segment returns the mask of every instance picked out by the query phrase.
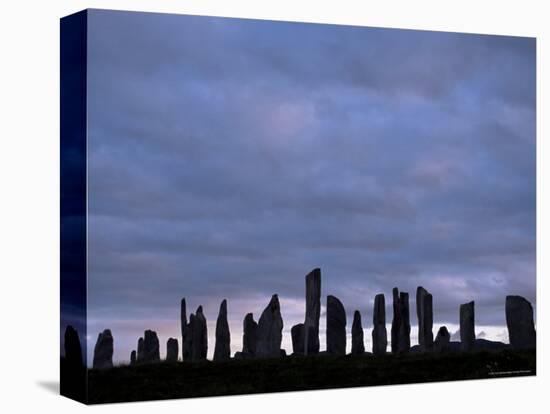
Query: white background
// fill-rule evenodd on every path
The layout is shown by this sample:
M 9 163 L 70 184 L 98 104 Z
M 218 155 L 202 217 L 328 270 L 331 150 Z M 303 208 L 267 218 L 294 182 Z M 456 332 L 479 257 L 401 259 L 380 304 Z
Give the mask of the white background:
M 446 412 L 541 412 L 550 390 L 549 351 L 546 318 L 548 314 L 548 284 L 544 278 L 549 268 L 549 244 L 543 240 L 549 229 L 550 199 L 547 182 L 550 168 L 543 160 L 550 160 L 549 147 L 544 141 L 548 132 L 549 101 L 548 84 L 550 41 L 550 11 L 545 10 L 545 0 L 501 1 L 423 1 L 303 1 L 187 0 L 21 1 L 11 0 L 2 3 L 0 18 L 0 144 L 0 411 L 5 412 L 79 412 L 83 410 L 124 413 L 159 412 L 232 412 L 279 413 L 286 412 L 401 411 L 409 413 Z M 538 377 L 335 390 L 96 406 L 90 409 L 58 395 L 59 242 L 59 18 L 87 7 L 168 12 L 437 30 L 533 36 L 537 37 L 538 109 L 538 198 L 538 261 L 537 284 Z

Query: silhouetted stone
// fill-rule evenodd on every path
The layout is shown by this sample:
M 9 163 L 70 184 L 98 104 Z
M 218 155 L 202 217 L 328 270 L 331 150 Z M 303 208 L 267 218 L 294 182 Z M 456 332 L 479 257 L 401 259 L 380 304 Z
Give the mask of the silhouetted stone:
M 433 345 L 433 348 L 435 352 L 448 352 L 450 348 L 450 334 L 445 326 L 441 326 L 443 327 L 440 327 L 436 336 L 436 338 Z
M 64 342 L 65 360 L 67 364 L 72 367 L 79 367 L 83 365 L 82 353 L 82 349 L 78 333 L 71 325 L 67 325 L 64 335 Z
M 354 313 L 354 316 L 352 324 L 352 343 L 351 354 L 356 355 L 362 354 L 365 352 L 364 341 L 364 335 L 360 313 L 357 309 Z
M 192 336 L 190 327 L 190 323 L 188 323 L 185 337 L 185 341 L 182 345 L 182 360 L 187 361 L 191 360 L 192 348 Z M 184 353 L 185 351 L 185 355 L 184 357 Z
M 169 362 L 177 362 L 178 360 L 179 348 L 178 340 L 174 338 L 169 338 L 167 342 L 166 361 Z
M 226 360 L 230 359 L 230 332 L 227 317 L 227 301 L 224 299 L 221 303 L 217 320 L 216 325 L 215 337 L 216 339 L 213 360 L 215 361 Z
M 189 354 L 187 360 L 192 361 L 193 359 L 193 341 L 196 323 L 196 319 L 194 314 L 192 312 L 189 316 L 189 321 L 187 325 L 187 331 L 186 336 L 187 334 L 186 340 L 188 344 L 189 348 Z
M 205 315 L 204 317 L 202 306 L 198 306 L 197 310 L 195 315 L 191 315 L 191 321 L 190 325 L 192 338 L 191 351 L 191 360 L 196 361 L 205 360 L 207 356 L 208 345 L 207 332 L 207 325 Z
M 272 297 L 268 305 L 262 313 L 258 323 L 257 336 L 257 344 L 256 355 L 259 357 L 280 357 L 280 353 L 282 338 L 283 321 L 281 315 L 278 297 L 275 293 Z
M 392 341 L 392 353 L 404 353 L 409 351 L 410 347 L 410 331 L 409 300 L 408 293 L 404 292 L 399 292 L 398 288 L 393 288 L 393 312 L 394 312 L 391 331 Z
M 101 333 L 99 333 L 94 349 L 93 364 L 93 369 L 104 369 L 113 367 L 113 338 L 110 329 L 106 329 Z
M 142 337 L 141 336 L 138 340 L 137 351 L 137 362 L 143 362 L 144 360 L 144 341 Z
M 182 342 L 186 341 L 185 340 L 185 332 L 187 327 L 188 321 L 187 323 L 186 308 L 186 302 L 185 298 L 182 298 L 180 304 L 180 324 L 182 336 Z
M 285 357 L 287 356 L 286 351 L 285 349 L 280 349 L 280 357 Z
M 372 337 L 373 341 L 372 350 L 373 354 L 378 355 L 382 355 L 386 353 L 387 345 L 387 335 L 385 311 L 385 298 L 383 294 L 379 294 L 375 296 L 373 318 L 373 324 Z
M 399 331 L 401 323 L 400 318 L 401 318 L 399 304 L 399 294 L 397 288 L 393 288 L 392 292 L 393 298 L 393 316 L 391 330 L 391 350 L 394 355 L 398 352 L 399 342 Z
M 531 303 L 521 296 L 506 296 L 505 312 L 510 344 L 513 348 L 517 349 L 536 348 L 536 333 L 534 323 L 533 309 Z
M 432 295 L 425 289 L 423 287 L 419 286 L 416 293 L 416 307 L 418 322 L 418 339 L 421 350 L 428 351 L 432 349 L 433 343 L 433 302 Z
M 243 343 L 242 354 L 250 357 L 255 356 L 256 352 L 257 344 L 257 332 L 258 324 L 254 321 L 252 313 L 248 313 L 245 317 L 243 323 Z
M 319 352 L 320 345 L 319 340 L 319 326 L 321 303 L 320 305 L 321 291 L 321 272 L 319 268 L 314 268 L 306 277 L 306 313 L 303 332 L 304 336 L 303 342 L 305 354 L 315 354 Z
M 143 352 L 142 361 L 147 363 L 152 362 L 156 362 L 160 361 L 160 353 L 159 340 L 157 335 L 155 331 L 149 330 L 144 331 L 143 344 Z M 139 347 L 139 341 L 138 344 Z
M 326 313 L 327 321 L 326 330 L 327 352 L 331 354 L 345 355 L 346 351 L 346 316 L 344 307 L 339 299 L 331 295 L 327 296 L 327 309 Z
M 299 355 L 304 354 L 304 343 L 303 341 L 305 336 L 304 333 L 304 323 L 300 323 L 295 325 L 291 329 L 291 336 L 292 340 L 293 354 Z
M 132 350 L 130 356 L 130 364 L 132 365 L 136 364 L 137 360 L 137 357 L 136 350 Z
M 461 349 L 464 351 L 469 351 L 474 348 L 475 340 L 475 307 L 474 300 L 470 302 L 465 304 L 460 305 L 460 327 L 459 331 L 460 333 Z
M 182 298 L 180 308 L 180 318 L 182 341 L 182 360 L 188 360 L 191 355 L 191 350 L 192 338 L 189 334 L 189 325 L 187 320 L 186 307 L 186 302 L 185 298 Z

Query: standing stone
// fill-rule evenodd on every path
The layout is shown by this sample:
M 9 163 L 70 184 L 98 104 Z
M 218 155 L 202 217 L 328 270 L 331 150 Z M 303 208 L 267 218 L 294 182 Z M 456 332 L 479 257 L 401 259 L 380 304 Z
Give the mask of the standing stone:
M 196 317 L 201 331 L 202 331 L 202 339 L 200 348 L 201 352 L 201 359 L 207 359 L 208 343 L 207 326 L 207 322 L 205 316 L 203 312 L 202 306 L 199 307 L 196 313 Z
M 192 313 L 189 318 L 189 322 L 187 325 L 185 333 L 185 341 L 182 345 L 182 360 L 187 361 L 191 360 L 192 358 L 192 347 L 193 337 L 191 325 L 191 315 L 195 316 Z
M 258 323 L 257 336 L 257 346 L 256 353 L 258 357 L 280 357 L 281 353 L 281 349 L 283 322 L 280 311 L 280 306 L 277 294 L 272 296 L 269 304 L 262 313 Z
M 399 333 L 399 352 L 401 353 L 409 351 L 410 347 L 410 335 L 411 327 L 410 323 L 409 302 L 409 295 L 405 292 L 400 292 L 400 301 L 401 321 L 401 325 Z
M 326 331 L 327 351 L 330 354 L 345 355 L 346 351 L 346 316 L 344 307 L 339 299 L 331 295 L 327 296 L 327 309 L 326 313 L 327 321 Z
M 167 342 L 166 361 L 169 362 L 177 362 L 178 358 L 179 349 L 178 340 L 174 338 L 169 338 Z
M 352 324 L 352 343 L 351 354 L 355 355 L 359 355 L 365 353 L 364 340 L 364 335 L 360 313 L 357 309 L 354 313 L 354 316 Z
M 383 294 L 379 294 L 375 296 L 373 318 L 373 324 L 372 337 L 373 341 L 372 350 L 373 354 L 378 355 L 383 355 L 386 353 L 387 345 L 387 335 L 385 311 L 385 298 Z
M 393 288 L 393 309 L 394 313 L 391 332 L 392 340 L 392 353 L 396 354 L 408 352 L 410 348 L 410 331 L 409 298 L 408 293 L 404 292 L 399 292 L 398 288 Z
M 144 362 L 144 341 L 142 337 L 141 336 L 138 340 L 137 351 L 137 362 Z
M 191 345 L 192 339 L 188 332 L 189 328 L 186 313 L 186 302 L 185 298 L 182 298 L 180 308 L 180 318 L 182 341 L 182 360 L 186 360 L 190 358 L 191 350 Z
M 192 337 L 191 350 L 191 360 L 196 361 L 205 360 L 207 356 L 208 345 L 207 332 L 207 325 L 205 315 L 204 317 L 202 306 L 197 307 L 196 315 L 192 315 L 192 319 L 191 333 Z
M 319 331 L 320 311 L 321 307 L 320 303 L 321 297 L 321 272 L 319 268 L 314 268 L 306 277 L 306 313 L 303 332 L 304 336 L 303 345 L 304 343 L 304 353 L 305 355 L 318 353 L 320 348 L 319 335 Z
M 67 364 L 72 367 L 79 367 L 83 365 L 82 352 L 81 344 L 79 338 L 78 332 L 70 325 L 67 325 L 64 335 L 64 342 L 65 360 Z
M 219 313 L 216 324 L 216 329 L 215 336 L 216 340 L 215 345 L 214 355 L 213 357 L 214 361 L 226 360 L 230 359 L 230 333 L 227 316 L 227 302 L 225 298 L 220 305 Z
M 433 345 L 433 299 L 431 294 L 427 290 L 420 286 L 418 286 L 416 294 L 416 307 L 418 322 L 418 338 L 420 349 L 423 351 L 430 351 Z
M 533 309 L 531 303 L 521 296 L 507 296 L 505 306 L 506 319 L 509 337 L 509 341 L 511 346 L 516 349 L 521 349 L 536 348 L 536 333 L 534 323 Z
M 113 367 L 113 338 L 110 329 L 106 329 L 101 333 L 99 333 L 94 349 L 93 364 L 93 369 L 104 369 Z
M 459 328 L 461 344 L 461 349 L 464 351 L 469 351 L 473 349 L 475 344 L 475 312 L 474 301 L 464 304 L 460 304 L 460 328 Z
M 155 331 L 149 330 L 144 331 L 143 346 L 143 355 L 142 362 L 156 362 L 160 361 L 160 351 L 159 340 L 157 335 Z
M 186 342 L 185 341 L 185 334 L 187 327 L 188 321 L 187 323 L 186 308 L 186 302 L 185 298 L 182 298 L 180 304 L 180 323 L 182 338 L 182 343 Z
M 258 324 L 254 320 L 252 313 L 248 313 L 245 317 L 243 323 L 243 343 L 242 354 L 245 356 L 255 356 L 256 352 L 257 344 L 257 332 Z
M 393 288 L 392 292 L 393 298 L 393 316 L 391 330 L 391 350 L 393 354 L 397 354 L 399 346 L 399 330 L 401 323 L 400 319 L 401 315 L 400 316 L 399 301 L 399 294 L 397 288 Z
M 443 326 L 439 328 L 435 341 L 433 345 L 433 348 L 435 352 L 445 352 L 449 351 L 450 347 L 450 334 L 446 326 Z
M 304 332 L 304 324 L 300 323 L 295 325 L 291 329 L 291 333 L 293 352 L 296 355 L 303 355 L 305 350 L 304 345 L 304 341 L 303 343 L 305 337 Z
M 189 351 L 188 360 L 191 361 L 193 360 L 193 339 L 195 335 L 196 320 L 195 315 L 196 314 L 191 313 L 189 317 L 189 322 L 187 325 L 186 340 L 189 347 Z
M 132 350 L 130 356 L 130 365 L 135 365 L 137 361 L 136 350 Z

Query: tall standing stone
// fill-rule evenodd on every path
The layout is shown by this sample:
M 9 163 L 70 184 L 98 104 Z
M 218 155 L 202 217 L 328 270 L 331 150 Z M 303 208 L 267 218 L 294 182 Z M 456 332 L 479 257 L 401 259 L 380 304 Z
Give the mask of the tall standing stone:
M 257 348 L 256 353 L 258 357 L 281 357 L 281 349 L 283 322 L 280 311 L 280 306 L 277 294 L 272 296 L 269 304 L 262 313 L 258 323 L 257 336 Z
M 144 342 L 143 337 L 141 337 L 138 339 L 137 350 L 137 362 L 144 362 Z
M 188 321 L 187 323 L 186 304 L 186 299 L 182 297 L 180 304 L 180 323 L 182 338 L 182 343 L 185 342 L 185 330 L 186 332 Z
M 385 311 L 385 298 L 383 294 L 379 294 L 375 296 L 373 318 L 373 324 L 372 337 L 373 341 L 372 350 L 373 354 L 378 355 L 382 355 L 386 353 L 387 345 L 387 335 Z
M 318 353 L 320 348 L 319 335 L 319 327 L 321 302 L 321 272 L 319 268 L 314 268 L 306 277 L 306 313 L 303 332 L 304 334 L 304 354 L 314 354 Z
M 295 325 L 291 329 L 291 335 L 293 351 L 294 355 L 304 355 L 304 337 L 305 339 L 304 330 L 304 323 L 300 323 Z
M 174 338 L 170 338 L 167 340 L 166 361 L 169 362 L 177 362 L 178 358 L 179 351 L 179 347 L 178 340 Z
M 193 337 L 191 323 L 191 315 L 195 316 L 192 313 L 189 318 L 189 321 L 186 328 L 185 338 L 185 342 L 183 343 L 182 344 L 182 360 L 187 361 L 191 360 L 192 358 L 192 347 Z
M 397 288 L 393 288 L 393 309 L 394 313 L 393 317 L 391 334 L 392 338 L 392 353 L 404 353 L 409 351 L 410 347 L 410 328 L 409 297 L 407 292 L 400 292 Z
M 505 306 L 506 319 L 509 337 L 509 341 L 511 346 L 516 349 L 527 349 L 536 347 L 536 333 L 534 325 L 534 318 L 532 304 L 527 300 L 520 296 L 507 296 Z
M 180 319 L 182 340 L 181 345 L 182 343 L 182 360 L 187 360 L 190 358 L 191 350 L 191 345 L 192 339 L 188 332 L 189 328 L 187 319 L 186 306 L 186 299 L 182 297 L 180 307 Z
M 71 325 L 67 325 L 64 335 L 64 342 L 65 360 L 67 364 L 72 367 L 79 367 L 83 365 L 82 353 L 82 349 L 78 333 Z
M 205 360 L 207 356 L 208 345 L 207 332 L 207 325 L 205 315 L 204 317 L 202 306 L 199 306 L 194 316 L 193 314 L 191 319 L 193 322 L 191 328 L 192 341 L 191 348 L 191 360 L 196 361 Z
M 409 351 L 410 347 L 410 335 L 411 327 L 410 323 L 409 300 L 409 294 L 405 292 L 401 292 L 400 295 L 401 324 L 399 338 L 399 352 L 401 353 Z
M 216 339 L 215 345 L 214 356 L 213 357 L 214 361 L 226 360 L 230 359 L 230 333 L 228 321 L 227 316 L 227 302 L 225 298 L 221 303 L 217 320 L 216 325 L 215 337 Z
M 256 354 L 257 342 L 257 332 L 258 324 L 254 320 L 252 313 L 248 313 L 245 317 L 243 323 L 243 343 L 242 354 L 246 356 L 253 356 Z
M 424 351 L 430 351 L 433 345 L 433 299 L 431 294 L 427 290 L 420 286 L 418 286 L 416 294 L 416 307 L 418 322 L 418 338 L 420 349 Z
M 137 360 L 137 357 L 136 350 L 132 350 L 130 356 L 130 364 L 132 365 L 136 364 Z
M 475 307 L 474 300 L 470 302 L 465 304 L 460 304 L 460 328 L 459 328 L 461 344 L 461 349 L 464 351 L 469 351 L 473 349 L 475 344 Z
M 156 362 L 160 361 L 160 351 L 159 340 L 157 335 L 155 331 L 149 330 L 144 331 L 143 344 L 143 355 L 142 362 Z
M 400 316 L 399 301 L 399 292 L 397 288 L 393 288 L 392 292 L 393 300 L 393 316 L 391 330 L 391 350 L 393 354 L 397 354 L 399 346 L 399 330 L 401 323 L 400 319 L 401 315 Z
M 326 333 L 327 347 L 327 352 L 330 354 L 345 355 L 346 351 L 346 316 L 344 307 L 340 300 L 334 296 L 330 295 L 327 298 L 327 311 L 326 315 L 327 319 Z
M 192 313 L 189 316 L 189 321 L 187 325 L 187 332 L 186 343 L 189 348 L 188 361 L 192 361 L 194 356 L 193 345 L 193 339 L 195 335 L 196 325 L 196 320 L 195 315 L 196 314 Z
M 364 334 L 363 330 L 361 317 L 360 313 L 357 309 L 354 313 L 354 316 L 352 324 L 352 343 L 351 354 L 358 355 L 365 353 L 364 340 Z
M 110 329 L 106 329 L 101 333 L 99 333 L 94 349 L 93 364 L 93 369 L 105 369 L 113 367 L 113 338 Z

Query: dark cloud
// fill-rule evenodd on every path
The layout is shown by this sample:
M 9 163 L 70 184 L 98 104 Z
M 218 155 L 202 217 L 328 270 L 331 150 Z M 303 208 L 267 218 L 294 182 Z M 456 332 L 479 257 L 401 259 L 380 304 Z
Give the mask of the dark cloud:
M 503 332 L 505 294 L 515 293 L 535 302 L 535 39 L 169 15 L 92 11 L 90 17 L 88 86 L 89 298 L 90 336 L 107 326 L 118 329 L 121 346 L 115 357 L 125 359 L 141 330 L 158 326 L 165 335 L 177 335 L 178 300 L 185 295 L 194 307 L 203 304 L 212 323 L 222 298 L 228 298 L 234 346 L 238 346 L 242 319 L 249 310 L 258 317 L 272 293 L 280 293 L 286 333 L 303 315 L 304 275 L 317 265 L 323 270 L 323 294 L 335 294 L 343 300 L 350 318 L 354 309 L 362 310 L 368 328 L 375 293 L 384 292 L 388 303 L 393 285 L 413 294 L 419 284 L 433 292 L 436 323 L 457 324 L 459 303 L 475 299 L 478 325 L 496 327 L 485 332 Z

